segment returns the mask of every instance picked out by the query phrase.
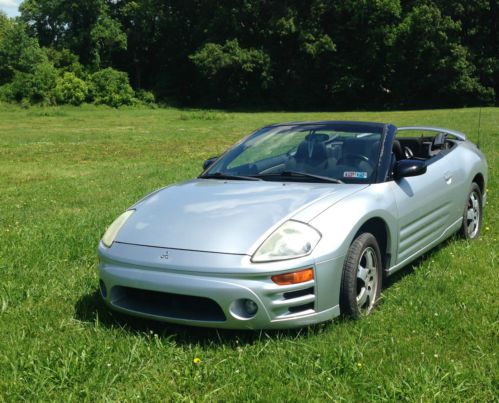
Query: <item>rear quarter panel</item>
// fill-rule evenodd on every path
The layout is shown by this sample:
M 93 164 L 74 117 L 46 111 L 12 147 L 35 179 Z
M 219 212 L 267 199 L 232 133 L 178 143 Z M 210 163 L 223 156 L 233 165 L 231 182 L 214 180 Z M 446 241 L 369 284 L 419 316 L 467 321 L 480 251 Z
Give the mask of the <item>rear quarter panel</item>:
M 453 201 L 452 208 L 452 216 L 453 220 L 459 219 L 462 215 L 469 189 L 474 178 L 479 174 L 483 175 L 485 186 L 487 181 L 487 166 L 485 158 L 479 149 L 472 143 L 468 141 L 457 141 L 457 147 L 442 158 L 443 166 L 445 172 L 450 171 L 453 173 L 453 185 L 449 190 Z

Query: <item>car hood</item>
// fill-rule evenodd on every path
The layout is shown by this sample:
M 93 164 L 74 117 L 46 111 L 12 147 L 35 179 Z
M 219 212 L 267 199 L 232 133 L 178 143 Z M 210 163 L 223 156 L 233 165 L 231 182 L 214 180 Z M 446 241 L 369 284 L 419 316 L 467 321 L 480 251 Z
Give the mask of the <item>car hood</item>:
M 283 222 L 291 218 L 307 222 L 328 207 L 354 192 L 366 187 L 365 185 L 329 184 L 282 182 L 198 179 L 165 188 L 153 193 L 135 205 L 136 212 L 130 217 L 117 236 L 116 242 L 158 247 L 235 254 L 252 254 L 261 241 Z

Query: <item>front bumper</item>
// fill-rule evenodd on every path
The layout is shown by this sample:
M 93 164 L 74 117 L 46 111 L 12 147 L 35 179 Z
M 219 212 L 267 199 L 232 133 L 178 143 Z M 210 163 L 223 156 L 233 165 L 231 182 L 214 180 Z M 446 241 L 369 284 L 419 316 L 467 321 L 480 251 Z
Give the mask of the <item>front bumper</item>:
M 180 324 L 209 327 L 241 329 L 282 328 L 299 327 L 332 319 L 339 315 L 339 287 L 343 262 L 343 257 L 317 262 L 310 258 L 295 259 L 288 261 L 260 264 L 251 263 L 249 256 L 166 249 L 116 243 L 110 248 L 99 245 L 101 293 L 105 301 L 111 308 L 131 315 Z M 304 283 L 282 286 L 275 284 L 271 279 L 272 275 L 309 268 L 314 268 L 315 279 Z M 257 308 L 255 314 L 245 311 L 243 302 L 248 300 L 253 301 Z

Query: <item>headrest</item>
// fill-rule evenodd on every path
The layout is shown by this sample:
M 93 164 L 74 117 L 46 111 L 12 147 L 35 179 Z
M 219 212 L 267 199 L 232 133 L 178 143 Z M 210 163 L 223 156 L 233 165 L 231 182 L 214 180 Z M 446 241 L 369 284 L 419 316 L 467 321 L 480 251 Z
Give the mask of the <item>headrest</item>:
M 395 156 L 396 160 L 400 160 L 405 159 L 405 155 L 402 149 L 402 147 L 400 141 L 395 139 L 393 142 L 392 149 L 393 152 Z
M 305 138 L 306 141 L 313 142 L 323 142 L 328 140 L 329 139 L 329 135 L 322 133 L 309 133 Z
M 326 146 L 323 142 L 313 141 L 308 141 L 304 140 L 298 147 L 295 157 L 296 161 L 301 163 L 305 163 L 313 165 L 318 165 L 326 161 L 328 157 L 327 152 Z

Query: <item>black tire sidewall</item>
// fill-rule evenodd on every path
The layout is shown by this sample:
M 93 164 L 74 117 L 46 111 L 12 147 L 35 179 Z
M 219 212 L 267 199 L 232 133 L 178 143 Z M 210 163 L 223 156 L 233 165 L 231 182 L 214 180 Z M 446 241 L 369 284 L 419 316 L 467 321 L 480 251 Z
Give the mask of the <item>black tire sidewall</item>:
M 356 299 L 357 295 L 357 271 L 360 260 L 365 250 L 370 247 L 374 250 L 376 257 L 376 264 L 378 280 L 375 298 L 374 307 L 381 293 L 382 281 L 382 262 L 380 249 L 376 238 L 370 233 L 365 232 L 357 236 L 350 246 L 344 261 L 341 286 L 340 295 L 340 310 L 343 316 L 354 319 L 356 319 L 366 312 L 361 311 L 357 305 Z
M 463 222 L 460 231 L 460 235 L 464 238 L 469 240 L 473 240 L 478 238 L 481 233 L 483 214 L 482 197 L 482 193 L 477 183 L 473 182 L 467 195 L 466 200 L 464 205 L 463 218 Z M 470 197 L 473 192 L 477 193 L 479 201 L 479 217 L 478 230 L 475 236 L 471 238 L 468 234 L 467 215 L 468 206 L 468 202 Z

